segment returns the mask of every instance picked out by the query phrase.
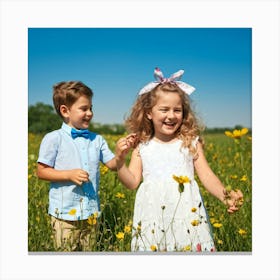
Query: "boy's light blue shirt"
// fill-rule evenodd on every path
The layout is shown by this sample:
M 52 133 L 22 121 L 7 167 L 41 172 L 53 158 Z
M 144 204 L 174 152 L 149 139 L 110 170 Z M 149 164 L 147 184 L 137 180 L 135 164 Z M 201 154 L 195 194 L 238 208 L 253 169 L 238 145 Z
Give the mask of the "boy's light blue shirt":
M 49 208 L 48 213 L 55 217 L 66 220 L 81 220 L 86 219 L 93 214 L 100 211 L 100 206 L 98 193 L 100 173 L 99 172 L 99 162 L 105 163 L 113 159 L 114 155 L 109 148 L 104 138 L 96 133 L 90 132 L 89 139 L 82 137 L 72 138 L 71 133 L 71 127 L 63 122 L 61 129 L 53 131 L 45 135 L 40 146 L 38 162 L 45 164 L 58 170 L 83 169 L 89 173 L 89 182 L 85 183 L 81 186 L 77 185 L 72 182 L 51 182 L 49 194 Z M 72 209 L 76 209 L 75 215 L 70 215 L 69 212 Z

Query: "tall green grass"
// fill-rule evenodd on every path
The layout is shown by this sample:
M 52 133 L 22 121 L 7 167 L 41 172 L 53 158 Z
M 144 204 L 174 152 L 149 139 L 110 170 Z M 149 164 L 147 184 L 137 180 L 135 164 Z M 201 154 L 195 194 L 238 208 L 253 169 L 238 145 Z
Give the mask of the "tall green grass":
M 252 191 L 251 174 L 252 168 L 251 137 L 244 136 L 238 140 L 230 138 L 223 134 L 205 135 L 205 154 L 210 166 L 227 188 L 240 189 L 244 195 L 244 203 L 240 210 L 233 214 L 228 214 L 224 205 L 219 201 L 208 193 L 201 185 L 198 178 L 196 178 L 201 187 L 201 191 L 209 216 L 212 225 L 217 251 L 230 252 L 250 252 L 252 248 Z M 98 220 L 94 219 L 87 225 L 92 228 L 92 251 L 97 252 L 117 252 L 130 251 L 131 231 L 131 224 L 133 215 L 134 201 L 136 191 L 127 190 L 119 181 L 116 173 L 109 170 L 104 166 L 101 166 L 100 194 L 101 208 L 102 213 Z M 53 237 L 50 225 L 50 218 L 47 213 L 48 205 L 48 197 L 49 183 L 38 179 L 36 176 L 36 162 L 42 135 L 29 134 L 28 145 L 28 247 L 29 252 L 50 251 L 54 251 Z M 104 135 L 105 138 L 113 151 L 115 150 L 115 143 L 120 136 Z

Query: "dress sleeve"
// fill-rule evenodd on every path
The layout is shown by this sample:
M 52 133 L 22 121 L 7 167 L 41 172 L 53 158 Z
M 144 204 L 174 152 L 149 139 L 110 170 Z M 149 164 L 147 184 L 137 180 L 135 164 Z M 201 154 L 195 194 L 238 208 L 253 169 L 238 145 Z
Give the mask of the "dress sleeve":
M 196 146 L 199 140 L 199 136 L 196 136 L 192 141 L 192 145 L 195 149 L 196 147 Z
M 42 140 L 39 151 L 39 156 L 37 162 L 45 164 L 51 167 L 54 167 L 59 145 L 60 140 L 60 136 L 58 131 L 54 131 L 45 135 L 43 139 Z

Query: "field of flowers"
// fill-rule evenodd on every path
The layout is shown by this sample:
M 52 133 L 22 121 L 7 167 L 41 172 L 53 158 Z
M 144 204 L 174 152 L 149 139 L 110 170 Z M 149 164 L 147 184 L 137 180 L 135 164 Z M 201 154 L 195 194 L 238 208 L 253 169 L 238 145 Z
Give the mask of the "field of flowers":
M 233 214 L 228 214 L 224 205 L 205 190 L 196 178 L 201 187 L 201 191 L 213 230 L 217 251 L 228 252 L 252 252 L 252 183 L 251 179 L 252 167 L 251 139 L 246 128 L 241 130 L 227 131 L 223 134 L 205 134 L 205 154 L 210 166 L 224 184 L 228 190 L 233 189 L 240 189 L 244 195 L 244 202 L 239 211 Z M 130 252 L 130 247 L 135 191 L 127 190 L 119 181 L 116 173 L 101 165 L 100 197 L 102 214 L 98 218 L 93 216 L 87 221 L 92 233 L 92 252 Z M 36 176 L 36 162 L 42 135 L 29 134 L 28 139 L 28 248 L 30 252 L 54 251 L 53 238 L 50 225 L 50 218 L 47 213 L 48 205 L 48 182 L 40 180 Z M 115 149 L 115 143 L 121 136 L 103 135 L 113 152 Z

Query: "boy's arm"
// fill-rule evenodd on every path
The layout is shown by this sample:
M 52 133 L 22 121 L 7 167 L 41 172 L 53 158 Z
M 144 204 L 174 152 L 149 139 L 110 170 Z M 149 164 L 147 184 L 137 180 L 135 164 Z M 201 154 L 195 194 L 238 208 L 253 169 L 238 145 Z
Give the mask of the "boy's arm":
M 114 158 L 104 164 L 109 168 L 109 169 L 113 171 L 117 171 L 117 167 L 116 158 L 115 156 Z
M 78 185 L 81 185 L 89 180 L 89 176 L 87 172 L 81 169 L 63 170 L 57 170 L 45 164 L 38 162 L 37 169 L 37 176 L 41 179 L 54 182 L 68 181 L 72 181 L 74 183 Z

